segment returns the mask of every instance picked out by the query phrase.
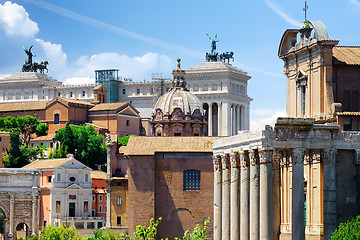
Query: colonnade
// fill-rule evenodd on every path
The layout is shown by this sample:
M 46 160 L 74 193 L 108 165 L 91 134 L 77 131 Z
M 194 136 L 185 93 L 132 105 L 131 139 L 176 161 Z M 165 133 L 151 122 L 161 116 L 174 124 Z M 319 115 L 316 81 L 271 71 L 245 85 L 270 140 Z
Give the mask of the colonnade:
M 245 106 L 241 105 L 222 102 L 207 102 L 202 104 L 206 110 L 207 108 L 208 132 L 208 136 L 228 136 L 235 135 L 241 130 L 248 130 L 249 126 L 246 110 Z
M 214 168 L 214 240 L 222 239 L 243 240 L 273 239 L 273 228 L 272 187 L 273 183 L 272 178 L 272 157 L 273 151 L 270 149 L 255 149 L 239 152 L 232 152 L 228 154 L 215 155 L 213 158 Z

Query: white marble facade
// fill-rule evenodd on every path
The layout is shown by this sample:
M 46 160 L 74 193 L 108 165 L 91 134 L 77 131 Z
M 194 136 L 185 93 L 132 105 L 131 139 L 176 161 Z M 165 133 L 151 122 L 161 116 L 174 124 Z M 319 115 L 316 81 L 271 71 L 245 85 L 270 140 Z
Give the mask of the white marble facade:
M 247 94 L 247 83 L 251 76 L 246 73 L 227 63 L 221 62 L 205 62 L 185 70 L 185 80 L 187 81 L 188 89 L 196 95 L 202 103 L 208 123 L 208 136 L 226 136 L 235 135 L 240 130 L 249 130 L 249 123 L 250 103 L 252 100 Z M 43 74 L 27 72 L 28 73 L 17 73 L 4 79 L 0 79 L 0 102 L 12 102 L 49 100 L 59 96 L 69 98 L 91 101 L 94 99 L 93 92 L 94 85 L 62 85 L 62 83 Z M 141 117 L 150 119 L 153 107 L 158 97 L 171 88 L 171 80 L 135 82 L 124 79 L 119 80 L 119 102 L 130 102 L 140 113 Z

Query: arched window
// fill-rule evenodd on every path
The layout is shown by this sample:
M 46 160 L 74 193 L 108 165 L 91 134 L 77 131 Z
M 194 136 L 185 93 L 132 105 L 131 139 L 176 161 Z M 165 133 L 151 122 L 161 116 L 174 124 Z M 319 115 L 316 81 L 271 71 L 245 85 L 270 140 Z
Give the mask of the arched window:
M 59 124 L 59 123 L 60 117 L 59 119 L 59 114 L 54 114 L 54 124 Z
M 57 176 L 57 181 L 59 182 L 61 178 L 60 177 L 60 173 L 58 173 Z
M 85 174 L 85 182 L 88 182 L 89 178 L 88 180 L 88 174 Z
M 184 171 L 183 172 L 183 189 L 184 191 L 193 190 L 200 191 L 201 187 L 201 170 L 189 169 Z

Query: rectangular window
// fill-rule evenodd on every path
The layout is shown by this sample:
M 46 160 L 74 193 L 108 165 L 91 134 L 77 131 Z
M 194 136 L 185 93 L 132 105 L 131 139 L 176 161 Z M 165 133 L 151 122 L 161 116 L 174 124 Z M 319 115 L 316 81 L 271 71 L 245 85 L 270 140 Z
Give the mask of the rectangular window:
M 126 94 L 126 89 L 122 89 L 122 94 Z
M 83 91 L 82 94 L 83 97 L 85 97 L 85 91 Z
M 129 120 L 126 120 L 126 126 L 129 126 L 130 124 Z
M 105 202 L 107 202 L 107 196 L 105 194 Z
M 48 176 L 48 182 L 51 182 L 52 176 Z
M 199 170 L 193 169 L 190 169 L 183 171 L 183 189 L 184 191 L 193 190 L 199 191 L 201 188 L 200 186 L 201 182 L 201 173 Z
M 121 223 L 121 216 L 118 216 L 117 219 L 117 225 L 119 225 L 120 227 Z
M 70 98 L 73 97 L 73 92 L 70 92 Z
M 140 94 L 140 89 L 137 89 L 137 94 Z
M 151 94 L 153 94 L 153 88 L 151 88 Z
M 92 201 L 95 202 L 96 196 L 94 194 L 92 197 Z
M 62 96 L 61 95 L 60 91 L 58 94 L 58 97 Z
M 351 117 L 344 117 L 343 120 L 343 130 L 346 131 L 352 131 L 352 124 Z
M 2 137 L 0 137 L 0 142 L 2 142 Z
M 99 212 L 102 212 L 102 205 L 99 205 Z
M 120 206 L 121 206 L 121 197 L 118 197 L 117 200 L 117 205 Z
M 61 207 L 61 202 L 60 201 L 56 201 L 56 213 L 60 213 Z
M 88 201 L 84 201 L 84 212 L 88 212 Z
M 96 215 L 95 210 L 92 210 L 92 217 L 96 217 L 94 216 Z
M 174 136 L 181 136 L 181 133 L 180 132 L 176 132 L 175 131 Z
M 47 221 L 45 219 L 43 222 L 43 226 L 46 227 L 47 225 Z
M 102 202 L 103 198 L 102 197 L 104 196 L 100 195 L 99 196 L 99 201 Z
M 107 212 L 107 205 L 105 205 L 105 210 L 103 211 Z

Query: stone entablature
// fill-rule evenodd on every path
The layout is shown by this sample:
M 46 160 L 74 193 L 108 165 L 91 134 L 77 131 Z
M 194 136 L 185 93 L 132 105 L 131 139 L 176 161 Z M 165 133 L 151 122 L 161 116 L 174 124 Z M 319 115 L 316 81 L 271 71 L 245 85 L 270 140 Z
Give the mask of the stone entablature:
M 251 239 L 328 239 L 338 224 L 352 218 L 358 214 L 357 201 L 358 191 L 355 186 L 360 183 L 360 177 L 357 173 L 360 169 L 358 163 L 360 156 L 360 135 L 356 132 L 341 132 L 338 127 L 324 124 L 315 124 L 315 119 L 295 118 L 279 118 L 274 129 L 268 126 L 262 131 L 243 131 L 235 136 L 215 140 L 213 146 L 214 158 L 214 226 L 214 233 L 215 239 Z M 237 164 L 223 165 L 224 161 L 234 161 L 234 158 L 241 163 L 239 168 Z M 304 205 L 306 199 L 306 220 Z

